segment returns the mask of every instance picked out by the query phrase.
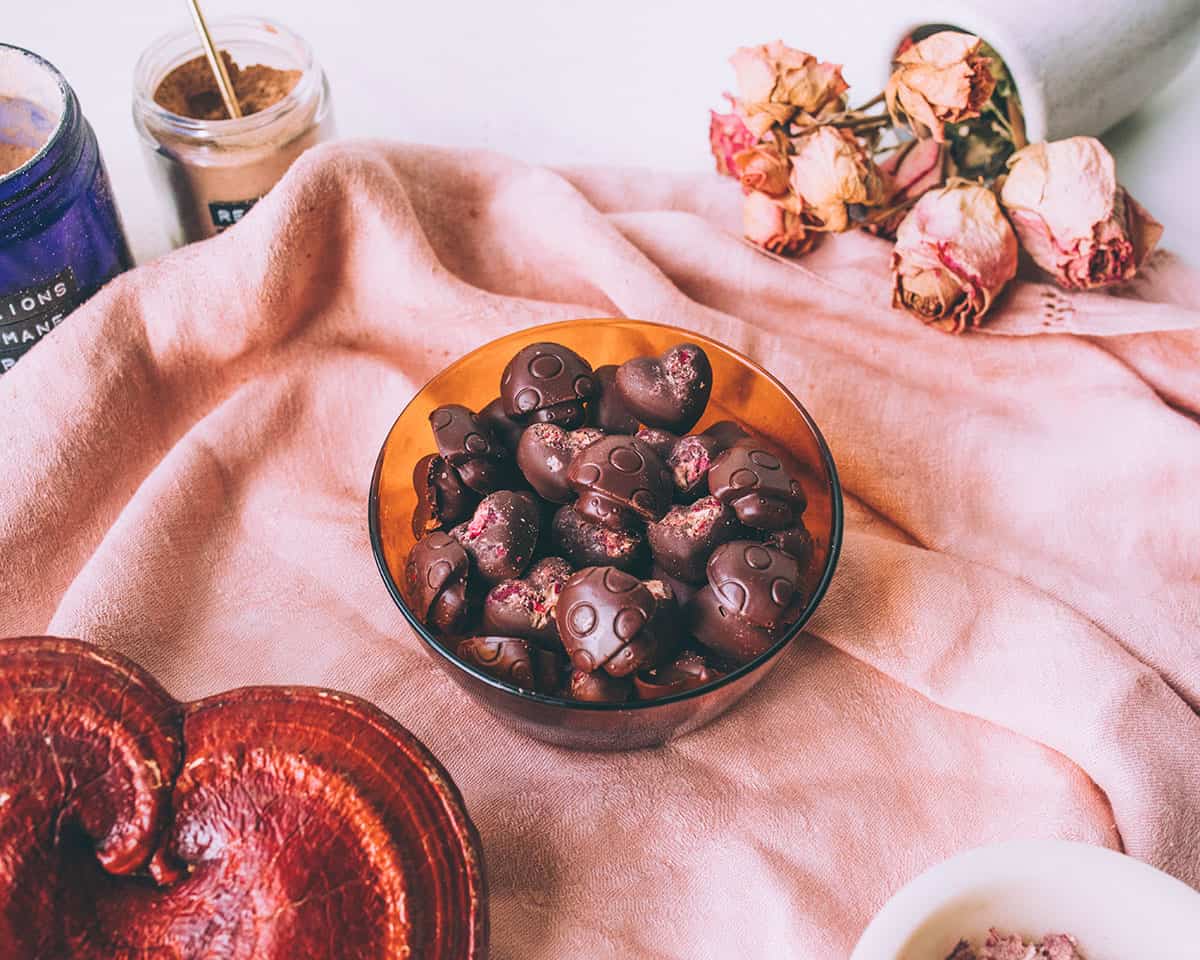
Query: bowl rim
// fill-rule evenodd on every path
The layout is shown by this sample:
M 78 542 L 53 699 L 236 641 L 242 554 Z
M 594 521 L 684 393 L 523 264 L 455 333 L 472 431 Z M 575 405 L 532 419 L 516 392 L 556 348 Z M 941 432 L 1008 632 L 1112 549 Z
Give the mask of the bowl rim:
M 368 525 L 372 551 L 380 574 L 389 593 L 409 625 L 425 645 L 456 668 L 488 686 L 522 700 L 587 713 L 628 712 L 653 709 L 699 697 L 734 683 L 773 660 L 801 633 L 825 594 L 836 570 L 843 539 L 844 508 L 841 484 L 829 446 L 811 414 L 786 386 L 759 364 L 741 352 L 704 333 L 666 324 L 626 317 L 587 317 L 552 322 L 511 331 L 489 340 L 444 367 L 413 393 L 389 428 L 380 449 L 371 480 L 368 498 Z M 669 331 L 687 337 L 698 337 L 727 351 L 769 381 L 791 401 L 816 439 L 823 467 L 829 480 L 831 511 L 829 554 L 822 575 L 806 606 L 792 626 L 766 651 L 711 683 L 666 697 L 617 703 L 580 701 L 551 695 L 520 687 L 491 675 L 461 659 L 439 642 L 409 607 L 387 564 L 383 549 L 380 521 L 379 483 L 384 459 L 392 432 L 409 407 L 433 381 L 514 333 L 542 335 L 581 324 L 622 324 L 633 323 Z

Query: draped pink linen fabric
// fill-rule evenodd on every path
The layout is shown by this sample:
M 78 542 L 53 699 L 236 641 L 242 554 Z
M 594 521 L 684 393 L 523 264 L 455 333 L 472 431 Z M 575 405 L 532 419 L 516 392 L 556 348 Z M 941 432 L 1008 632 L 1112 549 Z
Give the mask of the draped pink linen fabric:
M 490 873 L 494 952 L 498 960 L 610 957 L 810 959 L 844 957 L 873 913 L 905 880 L 956 851 L 1008 838 L 1065 837 L 1121 848 L 1200 886 L 1200 277 L 1164 253 L 1122 294 L 1067 294 L 1027 278 L 1002 299 L 990 335 L 946 336 L 889 307 L 888 244 L 862 234 L 832 238 L 799 264 L 776 262 L 740 242 L 737 186 L 713 177 L 605 170 L 550 172 L 490 154 L 353 143 L 313 150 L 235 230 L 142 267 L 112 283 L 0 380 L 0 632 L 74 635 L 135 657 L 181 699 L 252 683 L 319 683 L 369 697 L 420 736 L 455 776 L 481 832 Z M 761 361 L 804 401 L 828 437 L 847 491 L 848 527 L 840 568 L 804 642 L 729 716 L 662 749 L 606 756 L 566 752 L 518 737 L 479 712 L 423 652 L 381 584 L 367 540 L 365 496 L 375 457 L 391 422 L 416 388 L 450 360 L 495 336 L 543 321 L 618 313 L 704 331 Z

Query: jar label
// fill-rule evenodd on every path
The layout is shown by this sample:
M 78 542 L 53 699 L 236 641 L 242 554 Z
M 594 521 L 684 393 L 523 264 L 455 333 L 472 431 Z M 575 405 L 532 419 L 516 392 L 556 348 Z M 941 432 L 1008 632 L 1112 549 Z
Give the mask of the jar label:
M 213 224 L 219 234 L 223 231 L 237 222 L 249 211 L 260 198 L 251 198 L 251 199 L 236 201 L 210 202 L 208 205 Z
M 79 303 L 78 288 L 72 268 L 68 267 L 48 279 L 14 292 L 0 292 L 0 374 L 9 370 L 30 347 L 52 331 Z

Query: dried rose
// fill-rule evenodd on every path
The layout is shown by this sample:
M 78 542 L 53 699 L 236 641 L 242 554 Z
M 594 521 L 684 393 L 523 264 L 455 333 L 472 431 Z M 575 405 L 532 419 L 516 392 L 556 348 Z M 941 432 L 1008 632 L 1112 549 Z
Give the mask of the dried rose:
M 889 111 L 895 117 L 899 103 L 915 134 L 922 136 L 926 128 L 936 142 L 945 142 L 944 124 L 960 122 L 977 116 L 992 94 L 996 82 L 990 67 L 990 58 L 978 54 L 982 41 L 978 37 L 952 31 L 944 31 L 932 35 L 906 49 L 897 55 L 896 66 L 884 90 Z
M 1096 288 L 1130 279 L 1161 237 L 1163 228 L 1116 181 L 1114 159 L 1104 146 L 1092 137 L 1076 137 L 1065 140 L 1031 145 L 1014 154 L 1009 161 L 1010 170 L 1000 196 L 1026 252 L 1062 286 L 1073 289 Z
M 980 185 L 960 182 L 924 194 L 899 226 L 892 258 L 893 304 L 948 332 L 958 333 L 971 326 L 978 326 L 999 292 L 1016 273 L 1018 249 L 1017 239 L 991 189 Z
M 786 124 L 794 119 L 806 120 L 841 111 L 845 106 L 844 93 L 849 87 L 841 75 L 841 66 L 819 61 L 811 54 L 788 47 L 779 40 L 764 45 L 739 48 L 730 59 L 736 73 L 739 97 L 738 105 L 747 126 L 758 138 L 764 135 L 776 124 Z
M 879 215 L 871 220 L 868 229 L 876 235 L 893 238 L 896 230 L 912 205 L 920 196 L 943 183 L 945 161 L 943 145 L 931 139 L 914 139 L 903 144 L 890 155 L 879 167 L 884 186 Z
M 834 232 L 845 231 L 849 225 L 848 204 L 877 205 L 883 197 L 882 178 L 868 151 L 849 130 L 823 126 L 816 128 L 796 141 L 796 152 L 792 159 L 791 186 L 802 206 L 802 212 L 822 228 Z
M 710 111 L 710 146 L 719 174 L 738 178 L 739 172 L 734 161 L 735 156 L 740 152 L 753 147 L 757 141 L 757 137 L 747 128 L 737 112 L 721 113 Z
M 737 154 L 734 159 L 744 190 L 760 192 L 776 198 L 784 197 L 788 193 L 791 168 L 788 157 L 779 146 L 770 142 L 765 142 Z
M 752 191 L 743 198 L 743 228 L 746 239 L 767 250 L 782 255 L 799 255 L 811 249 L 817 236 L 807 229 L 801 216 L 787 209 L 765 194 Z

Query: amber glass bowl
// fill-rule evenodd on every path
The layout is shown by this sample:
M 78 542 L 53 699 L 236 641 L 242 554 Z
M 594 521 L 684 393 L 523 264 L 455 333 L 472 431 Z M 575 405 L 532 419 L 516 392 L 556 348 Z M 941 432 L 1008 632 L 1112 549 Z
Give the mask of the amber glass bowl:
M 629 749 L 660 744 L 696 729 L 730 708 L 774 667 L 782 650 L 799 635 L 831 581 L 840 550 L 843 520 L 841 489 L 831 454 L 815 422 L 796 398 L 770 374 L 738 352 L 693 331 L 628 319 L 580 319 L 526 329 L 492 341 L 447 367 L 414 396 L 391 428 L 378 457 L 369 492 L 369 530 L 375 558 L 389 592 L 428 651 L 472 698 L 501 720 L 532 737 L 561 746 L 600 750 Z M 596 367 L 643 355 L 658 355 L 677 343 L 691 341 L 704 347 L 715 374 L 711 398 L 697 431 L 718 420 L 734 419 L 778 449 L 809 500 L 804 520 L 815 544 L 805 586 L 809 599 L 798 619 L 770 650 L 706 687 L 660 699 L 622 703 L 585 703 L 521 689 L 458 659 L 409 609 L 401 589 L 407 555 L 415 540 L 410 521 L 417 501 L 412 481 L 415 462 L 435 449 L 427 415 L 437 406 L 457 401 L 477 411 L 497 396 L 501 374 L 509 359 L 526 344 L 550 340 L 572 348 Z

